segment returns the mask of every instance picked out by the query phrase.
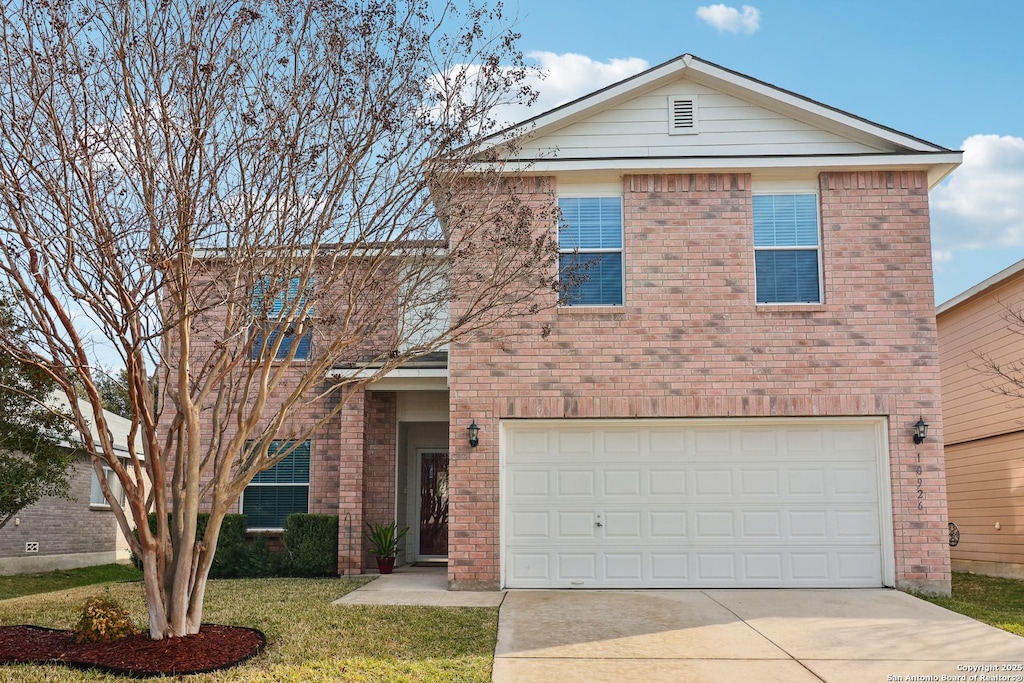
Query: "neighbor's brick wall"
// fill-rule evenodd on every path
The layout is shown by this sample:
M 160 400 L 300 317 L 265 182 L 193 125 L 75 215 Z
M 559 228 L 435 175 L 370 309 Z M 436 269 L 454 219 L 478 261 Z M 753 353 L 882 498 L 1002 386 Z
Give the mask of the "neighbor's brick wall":
M 451 504 L 449 576 L 455 586 L 496 586 L 499 576 L 499 489 L 498 420 L 516 417 L 574 418 L 826 416 L 883 415 L 889 419 L 897 585 L 948 593 L 949 579 L 939 382 L 930 251 L 927 182 L 924 172 L 822 173 L 819 177 L 825 301 L 822 305 L 755 306 L 750 176 L 745 174 L 636 175 L 623 178 L 626 299 L 621 309 L 547 308 L 530 320 L 514 320 L 451 349 Z M 930 439 L 916 448 L 910 438 L 910 427 L 922 414 L 931 424 Z M 550 202 L 555 179 L 535 179 L 534 202 Z M 483 429 L 479 448 L 468 448 L 463 429 L 474 418 Z M 917 510 L 917 454 L 922 468 L 925 510 Z
M 120 534 L 114 514 L 109 508 L 90 508 L 92 469 L 87 457 L 76 458 L 69 479 L 69 500 L 47 496 L 16 514 L 21 523 L 16 526 L 13 518 L 0 532 L 0 558 L 11 558 L 35 556 L 24 552 L 26 542 L 39 542 L 38 556 L 106 552 L 113 553 L 118 550 Z

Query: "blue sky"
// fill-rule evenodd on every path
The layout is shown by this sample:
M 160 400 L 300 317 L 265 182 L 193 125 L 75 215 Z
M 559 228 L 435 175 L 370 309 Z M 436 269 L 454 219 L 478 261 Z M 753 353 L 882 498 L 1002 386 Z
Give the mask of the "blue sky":
M 1024 257 L 1024 53 L 1020 30 L 1024 22 L 1024 2 L 1011 1 L 981 3 L 906 0 L 814 1 L 756 1 L 752 4 L 637 0 L 506 0 L 506 10 L 517 16 L 522 48 L 550 74 L 539 86 L 542 96 L 532 115 L 687 52 L 696 56 L 945 147 L 965 151 L 965 164 L 931 194 L 933 250 L 937 304 L 943 302 Z

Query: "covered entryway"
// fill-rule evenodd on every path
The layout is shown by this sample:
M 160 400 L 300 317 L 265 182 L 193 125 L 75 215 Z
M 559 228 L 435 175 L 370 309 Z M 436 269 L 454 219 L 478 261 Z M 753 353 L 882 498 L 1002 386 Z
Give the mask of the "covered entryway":
M 552 421 L 507 420 L 502 423 L 502 585 L 512 588 L 873 587 L 893 584 L 890 497 L 884 418 L 765 419 L 564 420 Z

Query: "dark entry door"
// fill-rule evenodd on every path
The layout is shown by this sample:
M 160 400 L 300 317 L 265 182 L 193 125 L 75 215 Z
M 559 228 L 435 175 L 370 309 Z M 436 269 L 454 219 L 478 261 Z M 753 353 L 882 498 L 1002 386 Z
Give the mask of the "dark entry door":
M 423 557 L 447 557 L 448 550 L 448 453 L 444 451 L 429 451 L 420 453 L 420 519 L 418 556 Z

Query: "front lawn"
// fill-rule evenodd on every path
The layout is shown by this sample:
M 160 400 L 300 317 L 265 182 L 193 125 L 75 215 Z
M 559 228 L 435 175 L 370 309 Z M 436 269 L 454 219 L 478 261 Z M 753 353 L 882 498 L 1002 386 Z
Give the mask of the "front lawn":
M 497 608 L 451 608 L 392 606 L 334 606 L 329 603 L 363 584 L 365 579 L 253 579 L 209 581 L 204 621 L 258 628 L 266 634 L 269 643 L 264 653 L 237 668 L 206 675 L 188 676 L 189 683 L 220 681 L 418 681 L 489 681 L 497 632 Z M 32 624 L 69 629 L 86 597 L 104 592 L 108 588 L 86 587 L 53 593 L 0 601 L 0 624 Z M 76 671 L 62 666 L 0 666 L 0 683 L 130 680 L 103 674 Z M 141 583 L 120 583 L 109 586 L 110 593 L 127 607 L 142 627 L 146 618 Z
M 21 575 L 0 576 L 0 600 L 29 595 L 110 582 L 138 580 L 142 579 L 142 573 L 129 564 L 109 564 L 66 570 L 56 570 L 48 573 Z
M 1024 637 L 1024 581 L 991 577 L 975 574 L 955 572 L 952 578 L 952 596 L 948 598 L 920 596 L 924 599 L 982 622 Z

